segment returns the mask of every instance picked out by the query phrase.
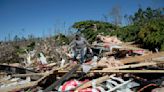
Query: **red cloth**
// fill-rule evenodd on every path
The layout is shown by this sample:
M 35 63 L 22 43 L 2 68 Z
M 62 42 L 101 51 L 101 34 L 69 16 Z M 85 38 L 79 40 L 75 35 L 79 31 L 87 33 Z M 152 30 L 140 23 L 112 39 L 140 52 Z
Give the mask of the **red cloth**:
M 144 54 L 144 50 L 133 50 L 133 53 L 142 54 Z
M 80 81 L 75 80 L 71 80 L 66 82 L 59 88 L 59 91 L 67 91 L 76 87 L 81 84 L 86 82 L 90 80 Z M 85 88 L 87 89 L 82 89 L 77 92 L 92 92 L 93 89 L 91 88 Z M 97 90 L 99 89 L 96 89 L 96 92 L 99 92 L 101 92 Z M 75 92 L 73 91 L 68 91 L 71 92 Z

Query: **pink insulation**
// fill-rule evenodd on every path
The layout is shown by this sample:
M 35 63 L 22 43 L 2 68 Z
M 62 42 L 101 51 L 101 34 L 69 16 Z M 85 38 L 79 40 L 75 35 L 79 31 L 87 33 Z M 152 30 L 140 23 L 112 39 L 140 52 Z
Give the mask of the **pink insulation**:
M 98 66 L 114 67 L 121 66 L 124 65 L 119 61 L 117 59 L 116 61 L 114 57 L 106 58 L 108 57 L 104 57 L 100 59 L 98 63 Z
M 117 44 L 121 44 L 122 43 L 117 37 L 113 36 L 105 36 L 99 35 L 96 37 L 101 38 L 99 39 L 105 43 Z

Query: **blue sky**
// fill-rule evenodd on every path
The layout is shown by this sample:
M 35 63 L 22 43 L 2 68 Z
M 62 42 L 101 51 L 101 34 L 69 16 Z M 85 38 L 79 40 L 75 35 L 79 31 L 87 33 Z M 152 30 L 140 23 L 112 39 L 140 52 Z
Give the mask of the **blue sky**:
M 35 36 L 51 35 L 55 33 L 56 32 L 63 32 L 73 25 L 74 22 L 76 22 L 84 20 L 102 20 L 104 14 L 108 14 L 111 10 L 113 7 L 118 6 L 121 8 L 121 12 L 122 16 L 126 14 L 130 15 L 137 11 L 138 8 L 141 7 L 144 9 L 148 7 L 149 6 L 153 8 L 155 8 L 164 7 L 164 0 L 0 0 L 0 40 L 4 40 L 6 36 L 8 39 L 9 33 L 12 39 L 15 35 L 21 36 L 19 37 L 23 36 L 27 37 L 27 35 L 32 34 Z

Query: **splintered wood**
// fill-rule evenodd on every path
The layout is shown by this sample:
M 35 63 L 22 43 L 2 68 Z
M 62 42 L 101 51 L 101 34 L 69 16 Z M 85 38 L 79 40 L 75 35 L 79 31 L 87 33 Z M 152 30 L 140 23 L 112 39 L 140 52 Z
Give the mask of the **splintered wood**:
M 115 74 L 111 75 L 110 76 L 108 75 L 95 79 L 94 78 L 95 81 L 96 86 L 97 85 L 105 81 L 111 77 L 111 76 L 115 76 Z M 76 88 L 75 92 L 78 92 L 78 90 L 83 89 L 89 87 L 93 86 L 92 85 L 92 82 L 94 81 L 91 81 L 87 82 L 83 84 L 77 88 Z
M 155 65 L 164 63 L 164 61 L 163 63 L 161 59 L 160 61 L 162 62 L 156 62 L 155 59 L 156 58 L 164 57 L 164 52 L 161 52 L 153 54 L 142 56 L 138 56 L 126 58 L 119 61 L 120 62 L 125 64 L 132 63 L 137 63 L 137 64 L 121 65 L 113 67 L 110 67 L 104 68 L 101 70 L 93 70 L 93 69 L 88 73 L 164 73 L 164 70 L 118 70 L 121 69 L 134 68 L 148 66 L 153 66 Z M 58 73 L 65 73 L 69 71 L 66 70 L 62 70 L 64 71 L 58 71 Z M 102 65 L 98 63 L 98 66 L 100 66 Z M 102 60 L 99 61 L 101 62 L 103 60 L 103 58 Z M 80 72 L 82 71 L 78 71 L 76 72 Z M 108 59 L 104 59 L 105 60 L 106 60 Z M 145 62 L 146 61 L 148 62 Z
M 31 87 L 37 86 L 39 82 L 43 81 L 45 79 L 51 74 L 52 74 L 56 71 L 60 70 L 68 66 L 70 64 L 67 64 L 62 67 L 58 68 L 54 68 L 50 71 L 46 73 L 38 73 L 24 74 L 16 74 L 11 76 L 14 77 L 20 77 L 35 76 L 44 76 L 42 77 L 36 81 L 29 82 L 25 84 L 17 85 L 10 86 L 5 88 L 0 88 L 0 92 L 5 92 L 16 91 L 20 91 L 18 90 L 23 89 Z

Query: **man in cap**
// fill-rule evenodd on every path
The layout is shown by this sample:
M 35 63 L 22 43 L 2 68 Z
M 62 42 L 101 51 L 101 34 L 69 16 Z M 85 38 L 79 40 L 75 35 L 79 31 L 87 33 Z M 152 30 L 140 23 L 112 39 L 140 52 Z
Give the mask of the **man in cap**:
M 90 46 L 87 40 L 83 37 L 78 34 L 77 35 L 76 33 L 75 38 L 70 44 L 71 50 L 72 48 L 73 55 L 73 59 L 76 60 L 78 54 L 80 54 L 80 63 L 82 64 L 84 62 L 85 56 L 87 49 L 87 47 L 91 47 Z

